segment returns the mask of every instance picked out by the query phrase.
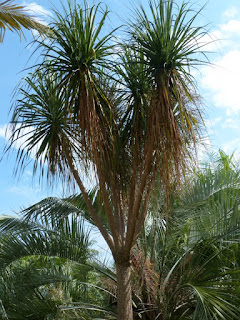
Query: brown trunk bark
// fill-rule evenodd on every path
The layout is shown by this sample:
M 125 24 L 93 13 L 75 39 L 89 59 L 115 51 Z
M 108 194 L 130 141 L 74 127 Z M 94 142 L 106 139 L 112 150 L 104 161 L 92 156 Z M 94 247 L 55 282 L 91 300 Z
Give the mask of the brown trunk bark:
M 116 262 L 117 280 L 117 296 L 118 316 L 118 320 L 133 320 L 132 298 L 132 295 L 130 277 L 131 271 L 130 262 L 123 261 L 125 262 Z

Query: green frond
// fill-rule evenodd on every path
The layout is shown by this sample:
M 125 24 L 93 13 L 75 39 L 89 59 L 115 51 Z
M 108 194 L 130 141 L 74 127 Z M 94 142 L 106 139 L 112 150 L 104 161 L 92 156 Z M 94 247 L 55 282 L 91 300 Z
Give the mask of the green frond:
M 171 202 L 170 211 L 166 213 L 161 189 L 159 193 L 159 199 L 157 205 L 156 190 L 154 196 L 154 202 L 150 208 L 149 215 L 146 221 L 144 232 L 139 239 L 139 245 L 154 265 L 159 277 L 159 295 L 155 302 L 162 314 L 165 314 L 166 319 L 219 319 L 237 319 L 240 313 L 239 306 L 239 246 L 240 229 L 239 224 L 239 170 L 232 158 L 221 153 L 213 161 L 206 164 L 192 174 L 183 186 L 180 194 L 175 192 L 170 198 Z
M 1 269 L 14 262 L 15 261 L 27 256 L 44 255 L 42 256 L 58 257 L 75 261 L 80 263 L 87 262 L 85 261 L 90 258 L 89 244 L 90 245 L 88 232 L 84 230 L 84 226 L 80 219 L 68 218 L 51 221 L 45 220 L 45 224 L 30 222 L 29 223 L 15 218 L 9 219 L 2 219 L 0 223 L 1 235 L 0 239 L 2 244 L 0 251 L 0 265 Z
M 74 195 L 67 198 L 55 198 L 51 197 L 44 199 L 30 207 L 23 210 L 22 213 L 25 219 L 32 221 L 37 221 L 40 219 L 41 222 L 48 221 L 57 221 L 60 219 L 66 219 L 71 216 L 77 219 L 77 217 L 82 217 L 90 223 L 94 227 L 95 223 L 90 215 L 83 198 L 82 194 Z M 105 209 L 102 200 L 100 192 L 97 188 L 93 188 L 88 194 L 94 208 L 98 214 L 102 222 L 106 229 L 110 231 Z
M 0 42 L 2 42 L 4 37 L 6 30 L 14 31 L 18 31 L 19 35 L 23 34 L 22 28 L 29 29 L 27 30 L 34 29 L 41 33 L 45 33 L 48 31 L 48 27 L 36 21 L 35 17 L 27 11 L 25 7 L 21 5 L 15 4 L 14 4 L 12 0 L 5 0 L 0 3 Z
M 1 276 L 0 281 L 0 298 L 6 311 L 6 315 L 11 319 L 17 317 L 17 311 L 20 318 L 27 317 L 32 305 L 32 319 L 44 319 L 47 315 L 53 319 L 67 319 L 71 315 L 92 319 L 107 313 L 113 318 L 114 313 L 105 301 L 111 296 L 115 299 L 114 295 L 104 287 L 98 278 L 105 276 L 114 278 L 113 272 L 92 258 L 93 254 L 91 251 L 87 233 L 81 218 L 68 216 L 52 220 L 46 217 L 41 219 L 38 217 L 37 221 L 23 220 L 16 218 L 1 218 L 0 255 Z M 95 279 L 93 283 L 91 279 Z

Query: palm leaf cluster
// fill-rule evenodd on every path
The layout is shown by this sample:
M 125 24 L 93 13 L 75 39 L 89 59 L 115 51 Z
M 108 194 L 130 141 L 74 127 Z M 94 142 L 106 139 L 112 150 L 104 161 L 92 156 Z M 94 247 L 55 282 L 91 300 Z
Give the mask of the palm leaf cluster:
M 182 195 L 173 195 L 172 202 L 172 210 L 166 212 L 160 202 L 157 207 L 153 202 L 150 215 L 150 221 L 146 221 L 145 233 L 140 240 L 144 247 L 147 258 L 152 262 L 159 277 L 159 289 L 157 299 L 155 294 L 150 295 L 155 302 L 154 306 L 158 305 L 158 309 L 153 316 L 159 315 L 159 309 L 163 319 L 239 319 L 239 304 L 239 203 L 240 199 L 239 178 L 239 169 L 230 158 L 221 152 L 219 157 L 195 173 L 195 177 L 191 176 L 191 182 L 187 183 Z
M 1 319 L 67 319 L 71 318 L 92 319 L 101 317 L 103 307 L 107 318 L 112 319 L 115 314 L 111 309 L 107 310 L 110 292 L 100 286 L 101 274 L 107 273 L 107 268 L 93 260 L 95 253 L 90 246 L 89 234 L 84 226 L 82 218 L 58 219 L 51 222 L 44 220 L 36 222 L 9 217 L 1 218 L 1 279 L 0 283 Z
M 5 34 L 6 30 L 15 31 L 20 35 L 23 34 L 22 28 L 29 29 L 27 30 L 34 29 L 40 32 L 40 33 L 47 32 L 47 27 L 41 23 L 37 21 L 33 15 L 27 11 L 25 7 L 21 5 L 15 4 L 14 4 L 12 0 L 6 0 L 0 2 L 0 42 L 2 42 Z

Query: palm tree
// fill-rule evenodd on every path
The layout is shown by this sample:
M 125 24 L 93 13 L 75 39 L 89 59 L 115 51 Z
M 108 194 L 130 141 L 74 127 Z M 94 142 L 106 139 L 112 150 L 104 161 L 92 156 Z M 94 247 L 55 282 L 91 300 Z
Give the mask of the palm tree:
M 5 34 L 6 30 L 15 31 L 17 31 L 19 35 L 23 34 L 22 28 L 29 29 L 27 30 L 34 29 L 40 32 L 46 32 L 48 28 L 44 25 L 36 21 L 32 15 L 26 10 L 24 6 L 12 3 L 12 0 L 6 0 L 0 2 L 0 42 L 2 42 Z
M 140 245 L 144 248 L 146 256 L 153 265 L 158 275 L 159 293 L 151 295 L 154 306 L 159 305 L 154 311 L 153 318 L 170 319 L 238 319 L 240 314 L 238 293 L 240 287 L 239 276 L 239 222 L 239 198 L 240 194 L 239 181 L 239 168 L 230 157 L 220 151 L 220 155 L 211 162 L 206 164 L 191 177 L 189 183 L 183 185 L 182 195 L 173 194 L 172 199 L 171 210 L 166 212 L 161 199 L 150 207 L 148 220 L 146 220 L 145 231 L 139 239 Z
M 117 276 L 118 316 L 120 320 L 131 320 L 133 316 L 130 278 L 131 252 L 143 227 L 156 177 L 160 176 L 163 188 L 169 193 L 171 180 L 176 178 L 179 183 L 187 163 L 189 167 L 192 147 L 199 137 L 201 126 L 201 116 L 198 106 L 198 98 L 190 69 L 203 62 L 196 53 L 202 52 L 198 41 L 206 32 L 204 28 L 193 26 L 199 12 L 191 16 L 192 10 L 185 2 L 179 7 L 171 0 L 159 0 L 158 2 L 150 1 L 150 19 L 143 7 L 135 10 L 135 19 L 128 27 L 128 42 L 124 44 L 119 43 L 115 47 L 113 38 L 114 30 L 107 34 L 103 28 L 108 15 L 108 10 L 100 7 L 100 3 L 90 8 L 85 1 L 83 7 L 75 4 L 64 9 L 63 13 L 55 12 L 56 18 L 52 23 L 48 41 L 37 40 L 38 48 L 41 52 L 42 61 L 31 74 L 25 77 L 19 90 L 20 94 L 15 106 L 12 121 L 13 130 L 10 144 L 21 138 L 27 138 L 17 154 L 18 168 L 23 168 L 25 163 L 36 148 L 34 170 L 40 167 L 43 171 L 47 168 L 48 177 L 60 177 L 79 187 L 89 214 L 109 246 L 116 264 Z M 84 184 L 84 177 L 82 168 L 88 173 L 94 173 L 101 200 L 105 209 L 107 225 L 103 223 Z M 119 57 L 113 56 L 117 52 Z
M 171 211 L 166 211 L 163 198 L 157 189 L 148 211 L 144 229 L 134 247 L 132 255 L 131 278 L 133 294 L 134 319 L 140 319 L 149 320 L 158 318 L 167 320 L 182 319 L 199 319 L 203 320 L 216 319 L 239 319 L 240 312 L 238 291 L 240 287 L 239 232 L 239 198 L 240 194 L 239 181 L 239 170 L 231 158 L 220 152 L 220 156 L 194 173 L 183 187 L 181 195 L 175 193 L 171 194 Z M 77 216 L 83 217 L 91 223 L 93 222 L 84 202 L 82 194 L 65 199 L 51 198 L 45 199 L 24 211 L 26 221 L 33 221 L 44 220 L 57 221 L 68 217 Z M 99 194 L 94 191 L 90 196 L 95 209 L 99 214 L 104 225 L 109 229 L 104 208 Z M 113 303 L 115 300 L 114 295 L 116 291 L 116 280 L 113 272 L 108 271 L 106 279 L 103 283 L 108 291 L 112 292 Z M 102 304 L 103 310 L 107 306 Z

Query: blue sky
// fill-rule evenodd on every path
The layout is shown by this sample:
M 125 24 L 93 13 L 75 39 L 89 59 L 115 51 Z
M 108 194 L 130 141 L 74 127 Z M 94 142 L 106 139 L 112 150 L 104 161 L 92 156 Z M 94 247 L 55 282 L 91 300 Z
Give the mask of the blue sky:
M 200 92 L 203 97 L 208 133 L 206 140 L 209 150 L 217 150 L 221 148 L 228 153 L 236 150 L 236 155 L 240 154 L 240 101 L 239 97 L 240 87 L 239 77 L 240 73 L 240 0 L 215 0 L 203 1 L 194 1 L 196 9 L 206 4 L 199 19 L 199 24 L 209 24 L 210 36 L 203 41 L 216 40 L 207 46 L 209 50 L 215 52 L 209 56 L 213 63 L 212 67 L 201 67 L 196 76 Z M 0 155 L 6 142 L 5 130 L 10 117 L 9 111 L 14 100 L 13 92 L 18 82 L 26 73 L 25 68 L 32 63 L 26 64 L 33 50 L 26 45 L 32 40 L 31 32 L 25 32 L 26 38 L 20 41 L 18 36 L 8 31 L 0 48 L 0 106 Z M 26 169 L 19 180 L 13 174 L 15 163 L 14 152 L 0 162 L 0 214 L 11 214 L 40 200 L 46 196 L 56 195 L 61 196 L 61 186 L 56 186 L 55 190 L 50 190 L 45 186 L 40 186 L 37 179 L 32 180 L 31 166 Z M 125 19 L 130 16 L 131 3 L 135 4 L 139 1 L 115 0 L 103 1 L 112 11 L 110 25 L 115 26 L 121 24 L 120 18 Z M 38 16 L 47 21 L 47 15 L 51 15 L 51 6 L 60 7 L 60 1 L 22 1 L 17 2 L 25 5 Z M 142 0 L 142 4 L 148 1 Z M 181 0 L 176 0 L 179 4 Z

